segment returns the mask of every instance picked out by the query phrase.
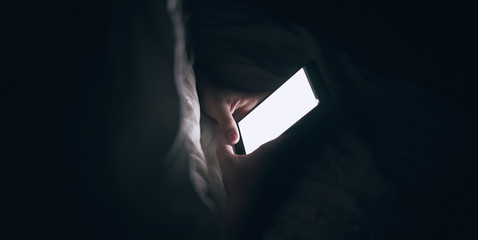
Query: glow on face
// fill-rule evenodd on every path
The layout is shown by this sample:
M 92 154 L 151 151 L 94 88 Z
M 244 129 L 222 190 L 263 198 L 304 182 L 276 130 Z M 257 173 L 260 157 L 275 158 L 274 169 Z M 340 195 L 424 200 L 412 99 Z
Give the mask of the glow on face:
M 246 154 L 251 153 L 263 144 L 272 140 L 279 136 L 319 104 L 319 100 L 315 96 L 303 68 L 301 69 L 271 95 L 266 99 L 243 119 L 238 123 Z

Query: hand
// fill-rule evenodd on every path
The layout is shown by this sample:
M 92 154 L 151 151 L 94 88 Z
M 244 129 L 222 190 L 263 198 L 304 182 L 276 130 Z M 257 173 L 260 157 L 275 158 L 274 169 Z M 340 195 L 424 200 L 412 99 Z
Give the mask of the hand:
M 235 122 L 240 120 L 256 106 L 268 94 L 266 93 L 242 92 L 218 86 L 206 81 L 202 81 L 202 84 L 198 86 L 199 97 L 202 109 L 208 116 L 216 121 L 227 140 L 229 144 L 236 144 L 239 140 L 239 133 Z
M 254 212 L 254 208 L 256 200 L 256 192 L 258 189 L 261 173 L 261 167 L 266 159 L 263 152 L 265 148 L 261 147 L 255 152 L 248 155 L 236 155 L 230 145 L 221 145 L 217 151 L 217 156 L 222 170 L 224 187 L 227 194 L 227 199 L 226 206 L 223 212 L 220 232 L 223 239 L 233 240 L 238 239 L 247 239 L 252 238 L 251 235 L 249 225 L 251 221 L 249 217 L 250 213 Z
M 276 154 L 277 149 L 281 147 L 281 142 L 279 138 L 263 145 L 251 154 L 245 155 L 238 155 L 234 154 L 233 149 L 230 145 L 221 145 L 216 152 L 223 176 L 224 187 L 227 194 L 227 202 L 222 216 L 221 235 L 226 239 L 251 239 L 258 234 L 256 227 L 265 222 L 271 220 L 267 216 L 267 207 L 262 205 L 260 199 L 265 199 L 264 192 L 267 196 L 267 199 L 276 199 L 277 192 L 272 189 L 280 189 L 282 188 L 271 187 L 267 180 L 271 175 L 269 169 L 277 162 L 278 158 Z M 274 181 L 274 184 L 283 182 L 282 181 Z M 281 175 L 281 179 L 284 179 Z

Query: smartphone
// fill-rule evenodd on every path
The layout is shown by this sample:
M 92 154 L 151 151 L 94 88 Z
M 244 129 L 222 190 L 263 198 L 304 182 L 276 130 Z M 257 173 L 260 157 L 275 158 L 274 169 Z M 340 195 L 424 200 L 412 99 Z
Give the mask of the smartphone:
M 240 138 L 239 142 L 235 146 L 236 154 L 247 154 L 251 153 L 262 145 L 278 137 L 290 128 L 327 98 L 327 93 L 323 79 L 318 67 L 315 61 L 309 61 L 305 66 L 300 69 L 282 85 L 258 105 L 241 120 L 237 124 L 239 130 Z

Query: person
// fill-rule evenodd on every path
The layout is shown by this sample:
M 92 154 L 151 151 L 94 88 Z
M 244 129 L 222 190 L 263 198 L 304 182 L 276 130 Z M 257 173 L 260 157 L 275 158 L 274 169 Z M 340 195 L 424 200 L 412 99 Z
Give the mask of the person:
M 405 239 L 442 238 L 451 234 L 463 234 L 460 229 L 466 229 L 462 215 L 469 205 L 462 205 L 459 211 L 452 210 L 464 199 L 468 179 L 461 164 L 450 165 L 448 159 L 459 156 L 464 159 L 467 123 L 456 111 L 446 109 L 431 95 L 406 80 L 380 77 L 369 69 L 356 63 L 348 55 L 320 42 L 301 30 L 282 23 L 273 22 L 242 5 L 232 7 L 219 5 L 195 8 L 200 13 L 191 21 L 192 35 L 195 51 L 195 64 L 201 108 L 207 116 L 215 120 L 225 140 L 218 149 L 217 156 L 222 170 L 224 187 L 228 196 L 223 215 L 222 234 L 227 239 L 248 239 L 263 236 L 320 236 L 324 239 L 341 239 L 346 236 L 355 239 Z M 330 101 L 310 113 L 294 131 L 264 145 L 249 155 L 235 155 L 232 148 L 239 138 L 235 122 L 251 109 L 281 83 L 308 58 L 316 58 L 332 97 Z M 299 212 L 297 206 L 311 210 L 312 218 L 305 213 L 287 218 L 289 222 L 301 222 L 303 226 L 273 222 L 284 215 L 281 211 Z M 307 190 L 298 189 L 303 182 L 309 184 Z M 285 51 L 284 45 L 295 49 Z M 209 21 L 200 21 L 205 15 Z M 313 203 L 302 204 L 315 198 Z M 227 11 L 235 12 L 228 16 Z
M 450 206 L 454 205 L 453 196 L 459 195 L 453 187 L 461 186 L 464 180 L 456 177 L 460 169 L 450 167 L 444 172 L 443 157 L 456 153 L 457 143 L 446 142 L 447 137 L 456 134 L 448 131 L 449 124 L 442 114 L 442 110 L 430 107 L 425 94 L 409 84 L 362 77 L 356 76 L 364 86 L 356 86 L 361 99 L 356 99 L 359 104 L 334 99 L 308 114 L 294 131 L 265 144 L 249 155 L 235 155 L 233 146 L 238 140 L 237 122 L 259 102 L 268 93 L 251 93 L 215 86 L 208 83 L 204 86 L 199 85 L 201 105 L 204 112 L 218 123 L 221 134 L 227 139 L 218 149 L 216 154 L 222 170 L 224 187 L 227 194 L 227 201 L 222 218 L 222 232 L 224 239 L 255 239 L 263 235 L 284 200 L 290 192 L 284 189 L 293 185 L 304 171 L 299 170 L 317 163 L 309 163 L 327 158 L 323 145 L 338 149 L 330 161 L 346 162 L 347 166 L 341 166 L 340 174 L 362 174 L 355 183 L 356 191 L 369 192 L 356 194 L 356 202 L 362 202 L 363 196 L 367 194 L 365 206 L 360 206 L 358 230 L 348 237 L 359 239 L 369 235 L 382 239 L 397 239 L 404 237 L 415 239 L 427 236 L 442 237 L 444 233 L 457 231 L 449 224 L 447 218 L 455 214 Z M 378 88 L 373 81 L 395 90 L 394 96 L 386 98 L 387 88 Z M 351 183 L 341 180 L 338 187 L 346 187 Z M 321 158 L 313 160 L 313 151 L 318 151 Z M 356 207 L 342 206 L 344 211 L 352 211 Z M 332 194 L 322 190 L 315 194 Z M 371 104 L 368 106 L 361 105 L 362 101 Z M 267 205 L 278 205 L 267 210 Z M 419 219 L 429 220 L 424 225 Z M 347 232 L 346 227 L 336 231 Z M 339 197 L 332 201 L 344 201 Z M 354 159 L 350 161 L 342 160 L 348 158 Z M 414 138 L 424 139 L 417 142 Z M 361 72 L 364 76 L 370 72 Z M 334 178 L 324 177 L 329 181 Z M 429 138 L 434 136 L 441 140 Z M 354 119 L 353 123 L 346 119 Z M 335 213 L 328 218 L 334 218 Z
M 222 142 L 216 152 L 222 172 L 224 187 L 227 194 L 227 202 L 222 217 L 222 227 L 221 231 L 223 239 L 240 239 L 257 237 L 258 228 L 251 227 L 251 222 L 257 223 L 257 227 L 261 225 L 257 219 L 251 220 L 251 214 L 257 208 L 264 208 L 257 205 L 257 201 L 263 196 L 260 192 L 271 188 L 266 182 L 268 177 L 275 178 L 283 170 L 279 168 L 293 168 L 284 158 L 284 151 L 280 151 L 281 148 L 289 149 L 287 156 L 296 151 L 287 136 L 283 135 L 277 139 L 263 145 L 251 154 L 245 155 L 236 155 L 232 147 L 239 141 L 239 134 L 236 123 L 248 113 L 263 99 L 267 96 L 269 92 L 257 93 L 246 92 L 226 88 L 209 83 L 199 86 L 201 105 L 204 113 L 217 122 L 221 133 L 226 141 Z M 268 191 L 267 199 L 275 199 L 280 192 Z M 311 127 L 309 122 L 309 126 L 300 126 L 304 129 Z M 254 218 L 258 216 L 253 213 Z

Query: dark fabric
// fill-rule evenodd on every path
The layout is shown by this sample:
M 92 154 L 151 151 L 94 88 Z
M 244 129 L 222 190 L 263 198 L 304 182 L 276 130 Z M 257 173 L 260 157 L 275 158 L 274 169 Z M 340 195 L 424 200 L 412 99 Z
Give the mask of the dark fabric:
M 457 212 L 469 210 L 473 213 L 473 206 L 467 204 L 467 196 L 473 181 L 466 173 L 472 165 L 469 158 L 477 155 L 466 147 L 472 139 L 468 137 L 468 131 L 473 131 L 472 126 L 459 112 L 443 108 L 427 94 L 405 81 L 380 79 L 369 73 L 365 73 L 374 89 L 370 88 L 375 94 L 364 103 L 364 111 L 370 112 L 370 119 L 365 119 L 371 146 L 374 151 L 377 161 L 383 173 L 391 183 L 396 192 L 387 194 L 381 202 L 380 211 L 390 211 L 396 215 L 396 219 L 391 220 L 389 216 L 380 215 L 385 229 L 390 231 L 393 239 L 399 239 L 410 235 L 417 239 L 422 238 L 430 238 L 440 239 L 447 238 L 454 234 L 472 234 L 468 229 L 465 233 L 455 229 L 456 225 L 470 225 L 474 222 L 467 222 L 451 220 Z
M 189 4 L 191 45 L 195 64 L 195 71 L 200 81 L 202 76 L 210 78 L 214 81 L 239 89 L 250 91 L 270 91 L 275 89 L 311 58 L 310 43 L 304 30 L 290 24 L 273 22 L 260 12 L 247 5 L 232 1 L 212 1 L 200 2 L 193 1 Z

